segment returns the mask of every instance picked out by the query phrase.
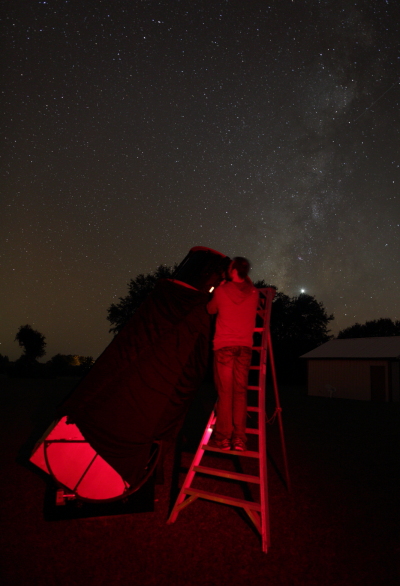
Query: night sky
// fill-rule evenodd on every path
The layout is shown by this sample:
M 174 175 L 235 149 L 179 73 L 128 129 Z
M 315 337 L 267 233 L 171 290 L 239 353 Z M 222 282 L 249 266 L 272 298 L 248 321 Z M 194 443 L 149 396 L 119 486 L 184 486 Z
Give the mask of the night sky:
M 252 278 L 264 280 L 290 296 L 305 292 L 315 296 L 334 315 L 333 334 L 354 323 L 384 317 L 400 320 L 400 51 L 400 10 L 397 0 L 224 0 L 50 0 L 8 1 L 3 21 L 2 148 L 0 280 L 0 353 L 16 360 L 23 352 L 14 339 L 20 325 L 29 324 L 47 337 L 47 360 L 57 353 L 98 356 L 111 339 L 106 309 L 127 293 L 127 281 L 160 265 L 179 263 L 193 245 L 208 246 L 229 255 L 245 255 L 253 262 Z

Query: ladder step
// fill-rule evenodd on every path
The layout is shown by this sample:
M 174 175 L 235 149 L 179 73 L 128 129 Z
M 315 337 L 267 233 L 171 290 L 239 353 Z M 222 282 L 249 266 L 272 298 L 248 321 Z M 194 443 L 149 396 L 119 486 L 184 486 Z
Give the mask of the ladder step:
M 246 389 L 250 390 L 254 390 L 259 391 L 261 390 L 259 386 L 255 385 L 250 385 L 246 387 L 248 388 Z
M 198 489 L 192 489 L 188 488 L 184 489 L 184 493 L 190 495 L 201 498 L 238 507 L 245 508 L 261 512 L 261 504 L 253 502 L 226 496 Z
M 262 327 L 255 327 L 253 331 L 256 332 L 263 332 L 264 330 L 264 328 Z
M 222 454 L 233 455 L 239 455 L 247 457 L 258 458 L 259 458 L 259 452 L 253 451 L 248 451 L 226 450 L 220 450 L 222 449 L 204 444 L 203 443 L 202 448 L 203 450 L 220 453 Z
M 250 366 L 249 370 L 261 370 L 261 366 L 259 366 L 253 365 L 255 366 Z
M 252 412 L 260 412 L 260 408 L 258 407 L 248 406 L 247 409 L 247 411 Z
M 245 434 L 254 434 L 259 435 L 259 429 L 253 428 L 246 428 L 245 432 L 247 433 Z
M 249 475 L 241 473 L 232 472 L 224 470 L 201 466 L 194 466 L 194 471 L 205 474 L 215 476 L 231 479 L 258 484 L 260 484 L 260 478 L 253 475 Z

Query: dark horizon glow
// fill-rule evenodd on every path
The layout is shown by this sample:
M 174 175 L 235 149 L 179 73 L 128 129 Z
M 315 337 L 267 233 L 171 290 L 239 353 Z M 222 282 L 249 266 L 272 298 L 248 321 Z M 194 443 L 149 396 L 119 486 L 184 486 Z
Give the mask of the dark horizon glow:
M 331 0 L 216 1 L 211 3 L 158 0 L 51 1 L 26 3 L 18 0 L 9 4 L 4 18 L 2 186 L 0 212 L 3 223 L 0 252 L 1 300 L 0 353 L 15 361 L 22 353 L 14 339 L 19 327 L 28 323 L 47 337 L 46 360 L 58 353 L 98 356 L 111 340 L 106 308 L 127 294 L 127 281 L 162 265 L 181 261 L 193 245 L 207 246 L 230 256 L 246 256 L 253 262 L 252 279 L 262 279 L 292 297 L 304 289 L 334 314 L 333 333 L 353 324 L 383 317 L 400 320 L 400 146 L 400 77 L 398 5 L 394 2 Z

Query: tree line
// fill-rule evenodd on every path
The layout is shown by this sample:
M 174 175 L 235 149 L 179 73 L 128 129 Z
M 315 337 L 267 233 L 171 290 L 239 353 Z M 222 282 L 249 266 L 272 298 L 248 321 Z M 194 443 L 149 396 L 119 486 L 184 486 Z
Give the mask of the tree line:
M 15 340 L 23 350 L 23 353 L 19 359 L 12 363 L 7 356 L 0 355 L 0 373 L 18 376 L 50 377 L 55 376 L 83 376 L 90 369 L 95 360 L 90 356 L 68 355 L 57 354 L 45 363 L 39 363 L 38 359 L 43 357 L 46 353 L 46 337 L 38 331 L 33 329 L 28 323 L 18 329 Z
M 394 321 L 388 318 L 382 318 L 375 320 L 367 321 L 363 324 L 357 323 L 340 331 L 337 338 L 351 338 L 374 337 L 400 336 L 400 321 L 396 320 Z
M 274 349 L 275 362 L 279 379 L 291 380 L 305 377 L 305 365 L 297 359 L 301 355 L 332 338 L 328 327 L 334 316 L 328 314 L 323 304 L 310 295 L 304 294 L 294 297 L 290 297 L 281 292 L 277 291 L 273 303 L 270 326 Z M 176 267 L 160 266 L 152 273 L 139 275 L 128 282 L 128 294 L 124 297 L 119 298 L 119 302 L 111 304 L 108 310 L 107 318 L 111 325 L 109 331 L 115 334 L 120 331 L 147 296 L 152 292 L 158 279 L 171 277 Z M 260 280 L 254 283 L 256 287 L 261 288 L 268 286 L 264 280 Z
M 277 290 L 273 303 L 270 326 L 277 372 L 282 381 L 293 379 L 305 379 L 305 361 L 298 360 L 300 356 L 333 338 L 329 327 L 334 318 L 333 314 L 328 314 L 322 302 L 317 301 L 315 297 L 304 293 L 291 297 Z M 44 364 L 39 364 L 37 360 L 46 354 L 46 341 L 45 336 L 27 324 L 19 328 L 15 340 L 23 349 L 23 355 L 12 364 L 7 357 L 0 354 L 0 372 L 20 374 L 36 372 L 42 375 L 54 376 L 65 375 L 84 375 L 95 362 L 91 356 L 62 355 L 57 354 Z M 145 275 L 141 274 L 129 281 L 127 296 L 119 298 L 119 303 L 112 303 L 107 310 L 107 319 L 110 323 L 110 333 L 117 334 L 152 291 L 159 279 L 172 277 L 177 265 L 172 267 L 160 265 L 156 270 Z M 357 323 L 340 331 L 337 338 L 350 338 L 400 335 L 400 321 L 387 318 L 382 318 L 361 324 Z M 268 286 L 263 279 L 254 283 L 259 288 Z
M 277 372 L 280 380 L 290 382 L 294 380 L 306 382 L 306 361 L 298 360 L 300 356 L 333 338 L 329 327 L 334 318 L 333 314 L 328 314 L 322 302 L 317 301 L 315 297 L 304 293 L 291 297 L 277 290 L 273 303 L 270 326 Z M 129 281 L 127 296 L 119 298 L 119 303 L 112 303 L 108 309 L 107 318 L 111 325 L 109 332 L 117 334 L 137 309 L 145 298 L 150 294 L 159 278 L 168 278 L 172 276 L 176 267 L 171 267 L 160 265 L 155 271 L 146 275 L 142 274 Z M 339 332 L 338 338 L 355 337 L 400 335 L 400 322 L 386 318 L 382 318 L 362 325 L 356 324 Z M 263 288 L 268 286 L 264 280 L 260 280 L 254 283 L 256 287 Z

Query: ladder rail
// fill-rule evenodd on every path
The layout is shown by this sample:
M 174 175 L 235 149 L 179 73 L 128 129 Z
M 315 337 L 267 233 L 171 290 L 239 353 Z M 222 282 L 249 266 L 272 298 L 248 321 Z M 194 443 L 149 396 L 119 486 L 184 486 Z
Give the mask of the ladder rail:
M 200 442 L 199 447 L 192 462 L 183 484 L 181 488 L 175 504 L 168 519 L 167 523 L 172 523 L 176 520 L 179 510 L 176 508 L 183 503 L 186 497 L 185 489 L 192 485 L 191 484 L 195 475 L 195 467 L 198 466 L 204 453 L 203 446 L 208 444 L 208 442 L 213 431 L 213 426 L 216 419 L 215 410 L 213 410 L 210 416 L 204 432 Z
M 260 365 L 259 384 L 260 388 L 258 405 L 260 410 L 258 423 L 260 435 L 259 447 L 260 457 L 259 463 L 260 475 L 260 498 L 261 504 L 260 519 L 262 546 L 262 550 L 267 552 L 270 545 L 270 535 L 268 485 L 266 430 L 266 385 L 267 363 L 268 356 L 267 349 L 271 308 L 272 302 L 275 292 L 268 289 L 265 295 L 265 308 L 264 321 L 262 335 L 262 348 L 260 354 Z

